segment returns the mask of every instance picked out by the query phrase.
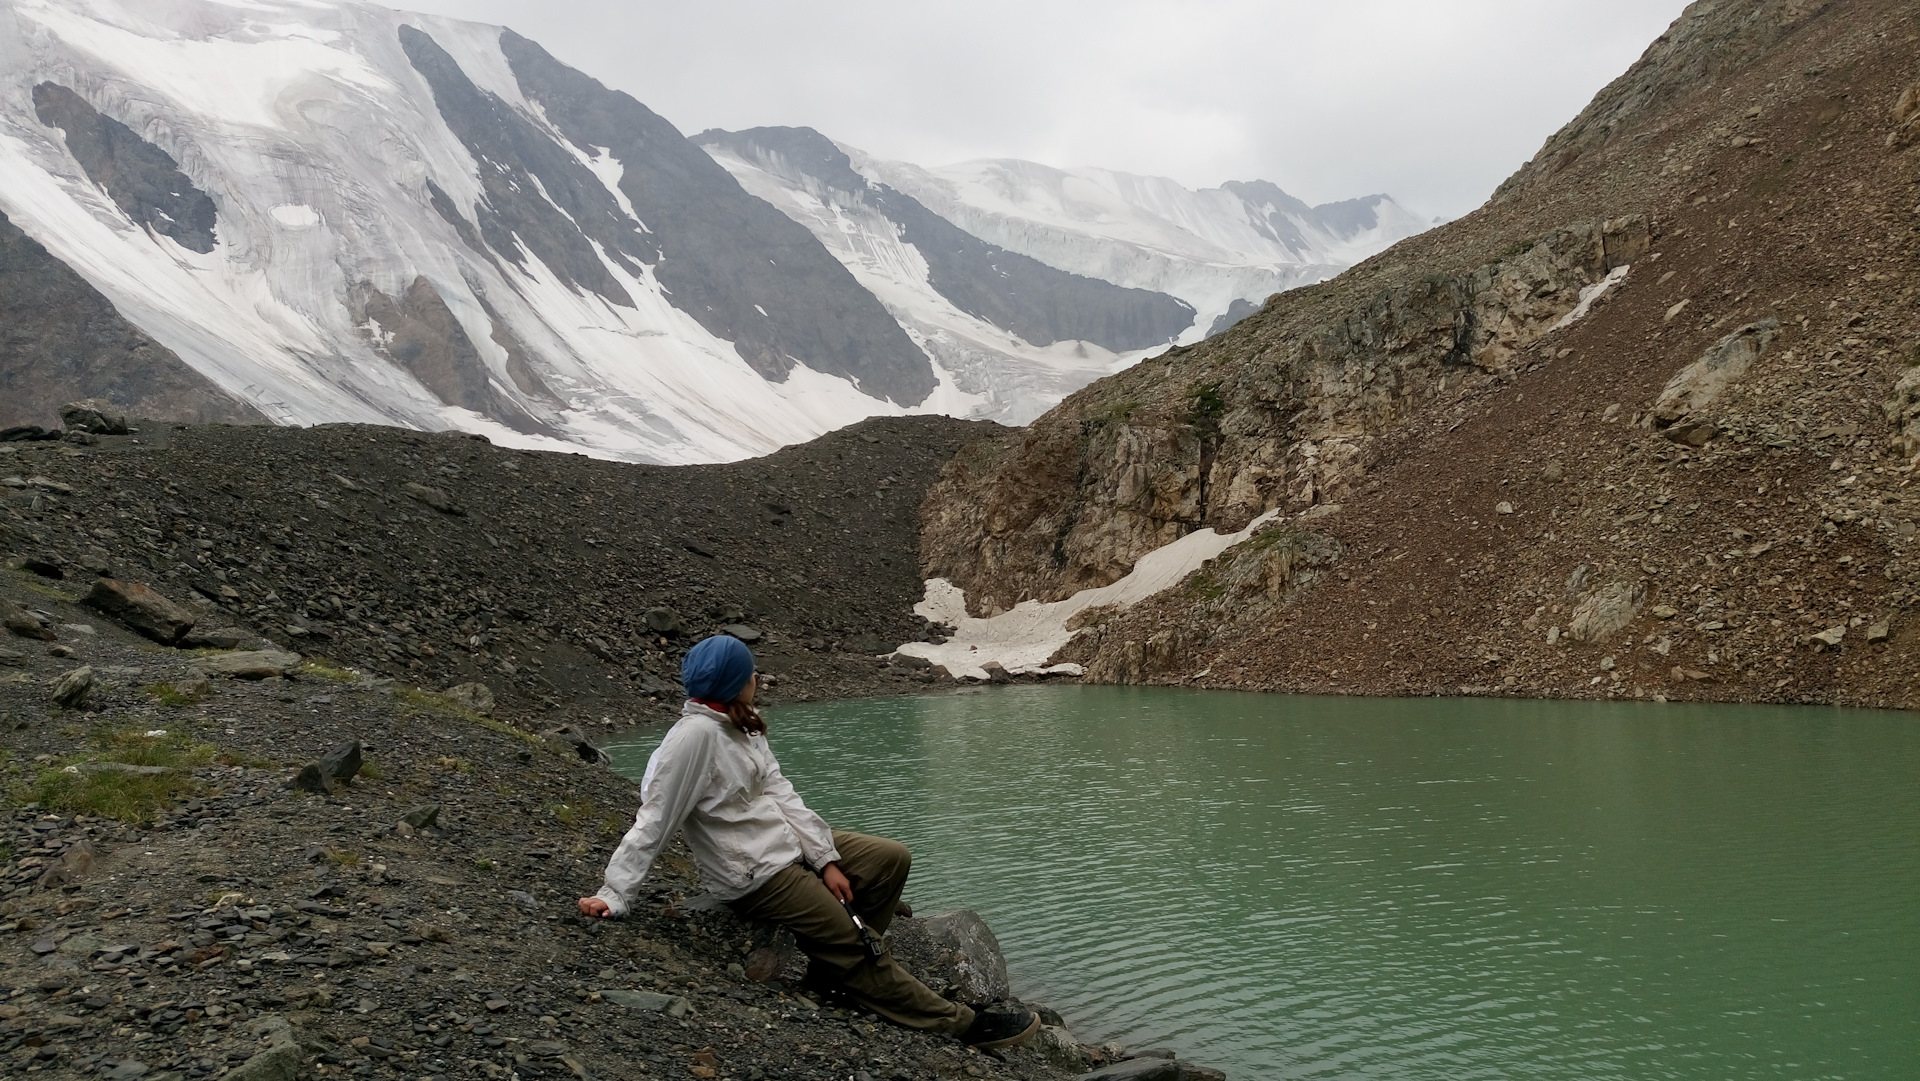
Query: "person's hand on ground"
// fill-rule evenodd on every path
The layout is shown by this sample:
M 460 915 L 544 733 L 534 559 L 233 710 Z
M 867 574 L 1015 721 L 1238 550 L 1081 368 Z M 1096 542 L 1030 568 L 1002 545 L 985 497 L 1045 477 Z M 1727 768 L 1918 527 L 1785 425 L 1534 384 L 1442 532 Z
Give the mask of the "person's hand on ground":
M 822 873 L 822 879 L 832 895 L 839 901 L 850 904 L 854 898 L 854 893 L 849 881 L 836 863 L 829 863 Z
M 578 904 L 580 910 L 585 916 L 604 918 L 610 916 L 610 907 L 606 901 L 596 896 L 580 898 Z

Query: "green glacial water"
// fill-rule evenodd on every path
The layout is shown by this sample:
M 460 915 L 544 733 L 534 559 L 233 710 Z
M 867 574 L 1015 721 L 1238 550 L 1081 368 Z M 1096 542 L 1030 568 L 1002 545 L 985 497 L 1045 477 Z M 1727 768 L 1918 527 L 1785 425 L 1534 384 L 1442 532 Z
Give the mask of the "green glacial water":
M 804 797 L 836 826 L 899 837 L 917 856 L 907 896 L 921 912 L 971 906 L 997 930 L 1021 995 L 1059 1008 L 1082 1038 L 1162 1046 L 1244 1078 L 1608 1080 L 1920 1079 L 1920 718 L 1833 709 L 1422 699 L 1344 699 L 1070 686 L 785 707 L 768 711 L 776 753 Z M 664 728 L 614 750 L 617 767 L 637 777 Z

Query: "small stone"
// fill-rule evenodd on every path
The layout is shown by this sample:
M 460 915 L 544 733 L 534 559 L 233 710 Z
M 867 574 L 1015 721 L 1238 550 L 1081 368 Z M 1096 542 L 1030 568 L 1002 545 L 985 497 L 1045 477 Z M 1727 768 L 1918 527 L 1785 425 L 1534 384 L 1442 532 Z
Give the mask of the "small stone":
M 139 1061 L 130 1059 L 119 1062 L 114 1068 L 103 1075 L 106 1081 L 134 1081 L 150 1072 L 150 1067 Z
M 326 754 L 318 761 L 317 765 L 334 783 L 349 783 L 359 771 L 363 763 L 362 746 L 358 740 L 341 745 Z
M 660 1013 L 676 1018 L 683 1016 L 690 1010 L 691 1004 L 685 997 L 667 995 L 654 992 L 620 989 L 609 989 L 599 992 L 604 1001 L 627 1008 Z
M 1547 483 L 1557 484 L 1565 480 L 1564 466 L 1558 461 L 1551 461 L 1542 469 L 1541 479 Z
M 427 505 L 440 512 L 456 516 L 464 516 L 466 512 L 454 503 L 450 496 L 444 490 L 412 482 L 406 482 L 401 485 L 402 491 L 410 497 Z
M 1695 448 L 1703 447 L 1718 435 L 1718 429 L 1709 422 L 1697 420 L 1689 420 L 1676 423 L 1661 431 L 1662 436 L 1672 442 Z
M 1509 502 L 1503 501 L 1496 504 L 1494 509 L 1496 514 L 1501 515 L 1510 515 L 1514 513 L 1514 506 Z
M 178 644 L 183 648 L 204 649 L 235 650 L 252 638 L 251 634 L 242 628 L 229 627 L 207 630 L 193 630 L 184 635 Z
M 1846 632 L 1846 626 L 1840 625 L 1817 633 L 1811 636 L 1812 640 L 1823 645 L 1828 648 L 1838 648 Z
M 1613 671 L 1616 667 L 1616 660 L 1613 656 L 1602 657 L 1599 666 L 1602 671 Z
M 1011 683 L 1011 675 L 999 661 L 989 661 L 980 667 L 986 674 L 989 682 L 997 684 Z
M 539 912 L 542 907 L 538 899 L 528 892 L 517 890 L 510 890 L 507 895 L 510 901 L 522 910 L 529 913 Z
M 734 637 L 745 643 L 752 643 L 759 640 L 762 636 L 760 630 L 748 625 L 735 623 L 731 623 L 720 627 L 721 633 Z
M 643 623 L 655 634 L 671 636 L 679 634 L 682 629 L 682 622 L 677 612 L 668 607 L 656 607 L 645 610 L 642 614 Z
M 441 692 L 444 697 L 459 707 L 483 716 L 490 715 L 496 704 L 495 697 L 491 689 L 483 682 L 469 682 L 450 687 Z
M 1651 614 L 1656 618 L 1662 620 L 1669 620 L 1678 615 L 1678 610 L 1671 606 L 1664 604 L 1654 606 L 1651 610 Z
M 57 682 L 52 693 L 53 700 L 64 708 L 72 709 L 80 706 L 92 691 L 94 683 L 93 669 L 87 665 L 63 674 Z
M 97 578 L 82 603 L 118 620 L 142 635 L 166 645 L 177 644 L 193 627 L 197 619 L 192 612 L 174 603 L 144 583 L 119 581 L 111 578 Z
M 310 763 L 302 768 L 288 783 L 288 787 L 298 791 L 322 794 L 332 793 L 333 787 L 331 779 L 317 763 Z
M 56 641 L 56 633 L 26 609 L 4 598 L 0 598 L 0 625 L 4 625 L 7 630 L 16 636 L 43 641 Z
M 1890 620 L 1883 619 L 1871 625 L 1866 632 L 1866 640 L 1870 643 L 1878 643 L 1887 641 L 1890 636 Z
M 95 855 L 90 841 L 82 840 L 66 849 L 58 859 L 54 861 L 38 879 L 38 885 L 43 889 L 49 889 L 78 882 L 91 873 L 95 865 Z
M 439 805 L 425 805 L 411 810 L 404 815 L 401 821 L 416 830 L 420 830 L 436 826 L 441 809 Z

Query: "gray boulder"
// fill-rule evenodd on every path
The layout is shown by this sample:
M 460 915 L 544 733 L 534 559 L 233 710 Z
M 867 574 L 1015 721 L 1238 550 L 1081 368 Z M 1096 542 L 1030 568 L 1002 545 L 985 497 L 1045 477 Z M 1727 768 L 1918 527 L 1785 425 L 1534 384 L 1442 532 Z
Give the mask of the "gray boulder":
M 52 698 L 60 706 L 70 709 L 79 708 L 90 695 L 94 685 L 94 674 L 91 666 L 84 666 L 64 673 L 56 683 L 52 692 Z
M 449 687 L 441 695 L 454 704 L 469 711 L 483 716 L 490 715 L 496 704 L 495 697 L 491 690 L 484 682 L 471 682 Z
M 641 616 L 645 624 L 653 633 L 660 635 L 676 635 L 682 631 L 682 624 L 679 614 L 672 609 L 665 607 L 654 607 L 646 610 Z
M 971 910 L 958 910 L 925 918 L 897 918 L 888 932 L 894 955 L 931 988 L 948 999 L 972 1005 L 986 1004 L 1006 1000 L 1011 996 L 1005 960 L 994 934 L 980 916 Z
M 1732 384 L 1742 378 L 1779 332 L 1780 324 L 1777 318 L 1770 318 L 1741 327 L 1721 340 L 1670 380 L 1651 408 L 1651 418 L 1654 425 L 1665 428 L 1690 415 L 1698 414 L 1709 406 Z M 1694 445 L 1705 445 L 1703 439 Z
M 0 598 L 0 624 L 13 634 L 21 637 L 52 642 L 57 637 L 52 629 L 26 609 L 4 598 Z

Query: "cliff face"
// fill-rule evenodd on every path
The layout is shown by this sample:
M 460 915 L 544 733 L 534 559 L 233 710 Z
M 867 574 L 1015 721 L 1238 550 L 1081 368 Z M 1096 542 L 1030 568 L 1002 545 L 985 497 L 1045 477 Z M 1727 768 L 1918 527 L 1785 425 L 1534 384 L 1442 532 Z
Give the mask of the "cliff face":
M 923 504 L 923 569 L 965 587 L 976 613 L 1111 582 L 1148 551 L 1203 526 L 1237 530 L 1265 509 L 1286 512 L 1278 533 L 1229 552 L 1179 587 L 1087 629 L 1061 659 L 1088 663 L 1095 678 L 1364 693 L 1509 688 L 1517 693 L 1903 701 L 1915 510 L 1906 491 L 1920 443 L 1916 416 L 1913 193 L 1920 157 L 1907 149 L 1916 77 L 1910 7 L 1860 0 L 1848 3 L 1697 4 L 1475 214 L 1399 245 L 1327 284 L 1280 296 L 1226 333 L 1091 386 L 1028 428 L 963 449 Z

